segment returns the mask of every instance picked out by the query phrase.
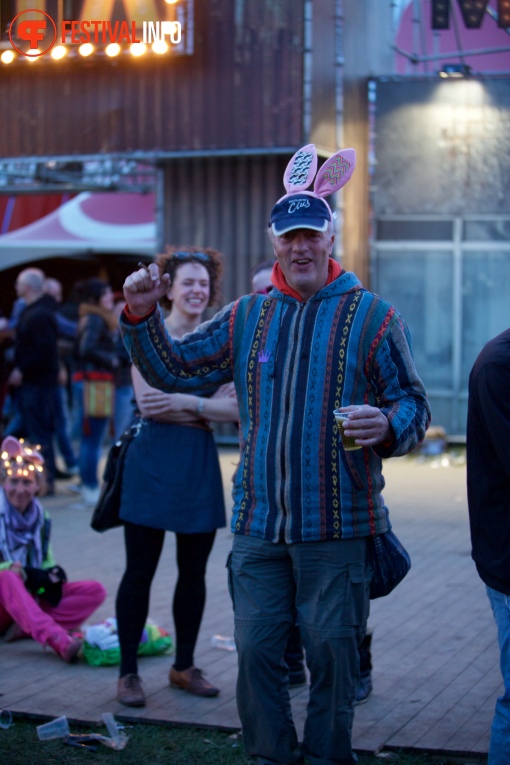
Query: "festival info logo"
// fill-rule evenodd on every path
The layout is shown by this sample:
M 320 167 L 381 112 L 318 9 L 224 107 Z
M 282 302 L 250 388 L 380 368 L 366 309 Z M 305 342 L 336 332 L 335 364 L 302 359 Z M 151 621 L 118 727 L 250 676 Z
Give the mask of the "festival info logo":
M 137 38 L 137 25 L 136 21 L 82 20 L 63 20 L 61 24 L 61 43 L 76 45 L 92 43 L 96 45 L 114 43 L 142 44 L 161 43 L 166 46 L 166 37 L 171 45 L 180 45 L 182 38 L 182 30 L 180 21 L 142 21 L 142 39 Z M 13 48 L 19 53 L 32 59 L 49 52 L 57 40 L 57 27 L 50 15 L 36 9 L 27 9 L 22 11 L 14 18 L 9 27 L 9 38 Z
M 49 14 L 43 11 L 36 9 L 28 9 L 18 13 L 11 23 L 9 29 L 9 38 L 13 48 L 21 54 L 30 57 L 37 57 L 49 52 L 57 40 L 57 29 L 55 23 Z M 13 35 L 19 40 L 27 43 L 26 50 L 23 50 L 14 43 L 13 39 Z M 39 43 L 47 44 L 51 39 L 51 42 L 42 50 L 39 49 Z

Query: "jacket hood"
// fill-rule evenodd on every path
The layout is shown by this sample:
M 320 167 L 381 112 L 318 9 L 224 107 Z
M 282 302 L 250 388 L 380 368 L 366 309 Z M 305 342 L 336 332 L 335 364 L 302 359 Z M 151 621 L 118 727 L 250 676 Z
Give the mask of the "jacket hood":
M 349 292 L 354 292 L 364 288 L 355 273 L 341 270 L 338 276 L 334 278 L 320 290 L 311 297 L 307 302 L 331 298 L 338 297 Z M 295 300 L 298 302 L 303 302 L 301 298 L 297 297 L 295 291 L 291 291 L 284 281 L 281 289 L 275 285 L 269 295 L 277 299 L 289 300 Z

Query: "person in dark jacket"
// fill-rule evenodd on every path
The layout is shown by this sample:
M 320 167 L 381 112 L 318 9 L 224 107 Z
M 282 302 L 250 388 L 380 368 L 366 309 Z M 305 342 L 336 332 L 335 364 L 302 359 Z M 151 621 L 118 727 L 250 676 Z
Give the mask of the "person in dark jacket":
M 100 279 L 92 278 L 82 284 L 82 301 L 79 307 L 79 315 L 77 345 L 77 370 L 72 377 L 79 395 L 80 406 L 83 406 L 83 396 L 87 382 L 111 383 L 112 399 L 114 372 L 118 366 L 118 358 L 115 350 L 114 333 L 118 325 L 118 320 L 113 311 L 113 294 L 110 286 Z M 99 486 L 97 474 L 101 446 L 109 420 L 108 414 L 99 416 L 84 408 L 81 419 L 82 427 L 79 462 L 82 485 L 82 496 L 85 504 L 95 505 L 99 496 Z
M 58 394 L 55 401 L 55 417 L 56 437 L 59 450 L 65 462 L 67 472 L 57 471 L 56 477 L 65 478 L 79 473 L 77 458 L 73 449 L 69 433 L 68 414 L 66 398 L 67 394 L 68 370 L 65 361 L 65 356 L 69 349 L 73 350 L 77 332 L 77 322 L 66 317 L 60 312 L 63 297 L 61 282 L 54 278 L 45 278 L 44 291 L 54 299 L 56 308 L 55 315 L 59 335 L 58 340 L 59 366 L 59 385 Z
M 504 683 L 504 693 L 497 701 L 493 720 L 489 751 L 488 765 L 510 765 L 510 378 L 510 328 L 485 344 L 470 373 L 467 430 L 467 482 L 472 554 L 478 573 L 485 585 L 497 626 L 500 651 L 500 665 Z
M 9 378 L 9 384 L 19 388 L 19 401 L 29 439 L 33 442 L 40 444 L 48 472 L 48 494 L 54 491 L 53 484 L 56 470 L 53 438 L 55 431 L 55 409 L 54 405 L 59 389 L 58 329 L 55 313 L 57 305 L 55 299 L 44 292 L 45 275 L 39 268 L 29 268 L 20 272 L 16 281 L 17 296 L 25 301 L 25 306 L 20 315 L 16 327 L 14 358 L 14 365 Z

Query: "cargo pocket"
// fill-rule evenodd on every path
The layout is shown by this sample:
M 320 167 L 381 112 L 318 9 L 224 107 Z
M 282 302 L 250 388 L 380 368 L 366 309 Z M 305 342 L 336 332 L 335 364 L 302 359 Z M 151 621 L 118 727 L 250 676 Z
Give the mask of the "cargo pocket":
M 348 564 L 347 589 L 344 605 L 344 624 L 350 626 L 363 627 L 368 619 L 369 607 L 369 580 L 365 581 L 365 567 L 361 564 Z

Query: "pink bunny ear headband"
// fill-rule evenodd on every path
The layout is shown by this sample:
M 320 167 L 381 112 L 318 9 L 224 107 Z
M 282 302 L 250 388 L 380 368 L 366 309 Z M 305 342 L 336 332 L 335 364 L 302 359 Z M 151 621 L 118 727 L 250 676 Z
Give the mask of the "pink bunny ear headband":
M 278 201 L 271 211 L 269 225 L 275 235 L 281 235 L 295 228 L 307 228 L 319 231 L 326 231 L 332 218 L 331 209 L 323 197 L 328 196 L 344 186 L 352 176 L 356 162 L 356 155 L 354 149 L 344 149 L 337 152 L 326 161 L 317 172 L 318 157 L 314 144 L 308 144 L 295 153 L 287 166 L 284 176 L 284 184 L 287 194 Z M 306 191 L 314 179 L 313 191 Z
M 24 442 L 8 435 L 3 441 L 0 448 L 0 457 L 7 476 L 17 475 L 20 476 L 27 476 L 32 473 L 39 473 L 43 472 L 43 468 L 44 460 L 39 451 L 40 447 L 33 448 L 29 446 L 25 446 Z

